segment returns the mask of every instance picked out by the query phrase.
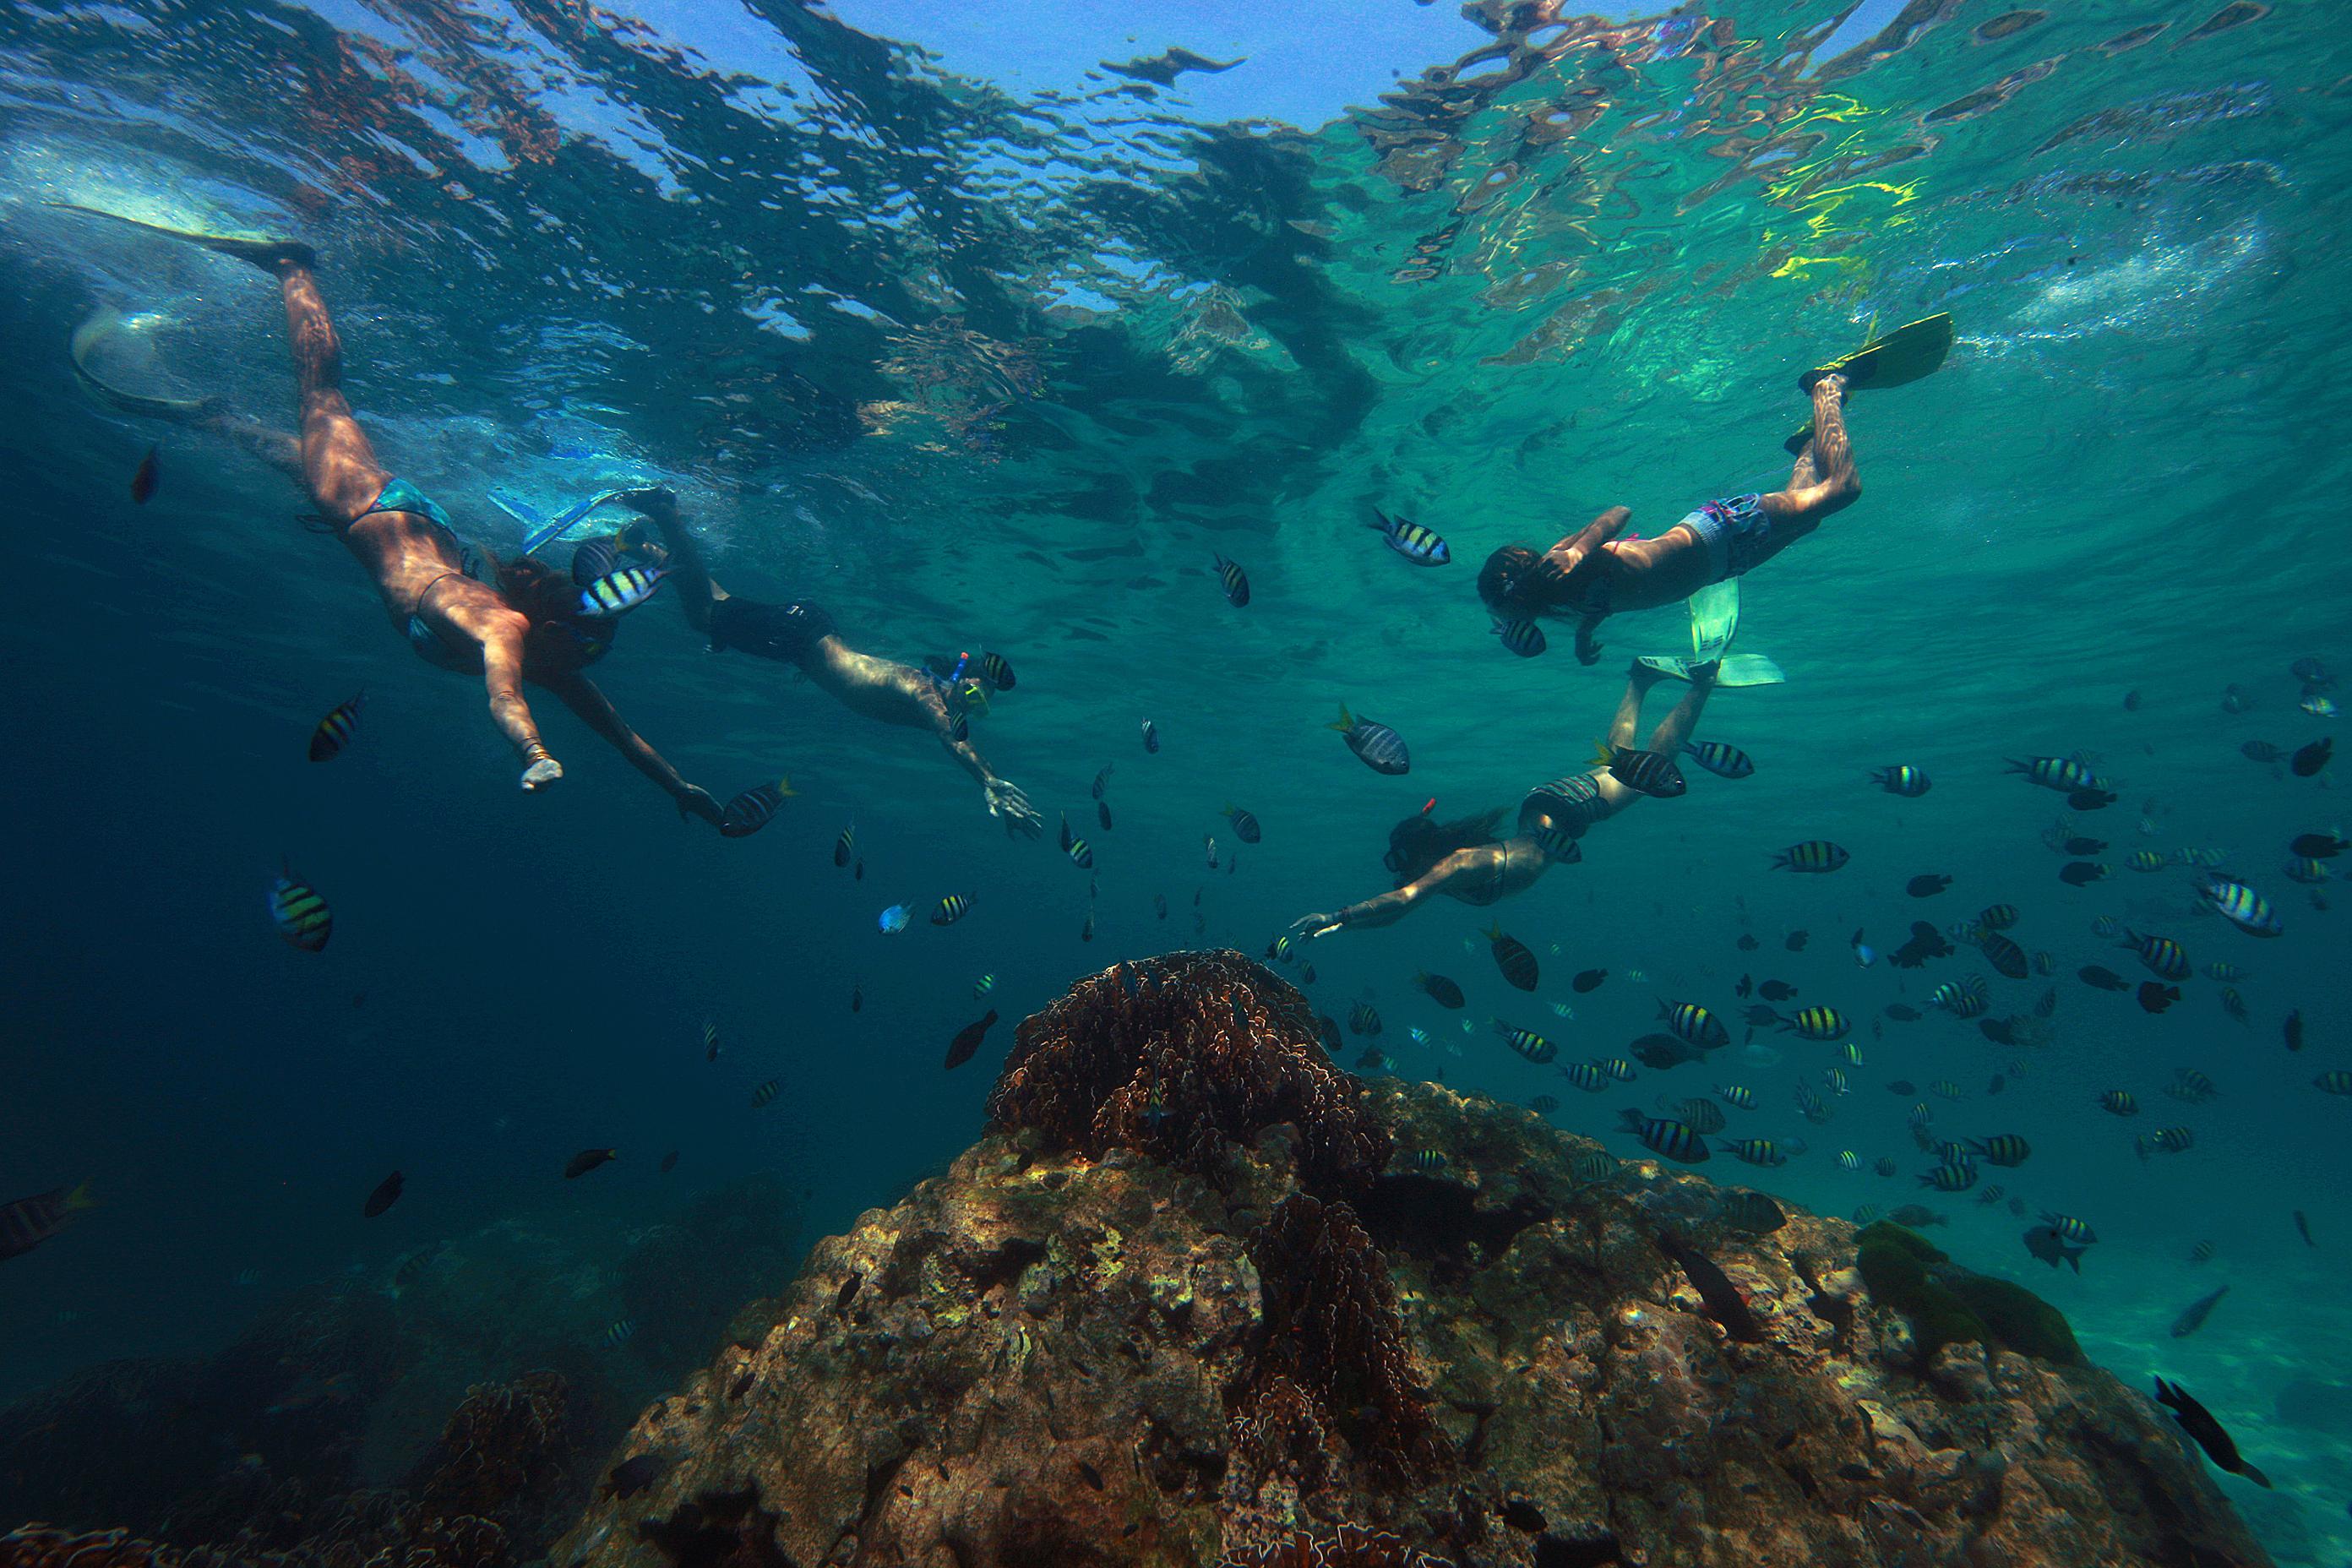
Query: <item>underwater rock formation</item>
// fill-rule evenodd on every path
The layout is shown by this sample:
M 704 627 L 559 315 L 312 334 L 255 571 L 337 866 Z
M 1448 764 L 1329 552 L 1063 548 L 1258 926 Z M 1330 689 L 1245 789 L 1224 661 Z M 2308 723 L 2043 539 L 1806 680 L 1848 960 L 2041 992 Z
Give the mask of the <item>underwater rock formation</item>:
M 992 1102 L 1003 1125 L 903 1200 L 818 1245 L 773 1319 L 649 1409 L 606 1463 L 648 1482 L 608 1490 L 548 1555 L 556 1568 L 1665 1568 L 2265 1566 L 2270 1562 L 2160 1411 L 2101 1370 L 2017 1353 L 1994 1337 L 1922 1349 L 1908 1309 L 1874 1299 L 1858 1273 L 1855 1228 L 1792 1209 L 1765 1235 L 1735 1189 L 1645 1161 L 1580 1185 L 1575 1166 L 1597 1148 L 1519 1108 L 1392 1079 L 1316 1102 L 1348 1107 L 1348 1143 L 1416 1152 L 1340 1197 L 1328 1188 L 1333 1142 L 1283 1125 L 1245 1137 L 1217 1096 L 1179 1098 L 1244 1155 L 1213 1162 L 1213 1180 L 1138 1150 L 1087 1114 L 1135 1084 L 1118 1066 L 1154 1058 L 1118 1004 L 1086 984 L 1083 1014 L 1115 1021 L 1091 1038 L 1067 1011 L 1032 1022 Z M 1204 1129 L 1141 1129 L 1192 1166 Z M 1050 1117 L 1009 1112 L 1038 1101 L 1041 1048 L 1057 1053 Z M 1238 1041 L 1200 1046 L 1226 1060 Z

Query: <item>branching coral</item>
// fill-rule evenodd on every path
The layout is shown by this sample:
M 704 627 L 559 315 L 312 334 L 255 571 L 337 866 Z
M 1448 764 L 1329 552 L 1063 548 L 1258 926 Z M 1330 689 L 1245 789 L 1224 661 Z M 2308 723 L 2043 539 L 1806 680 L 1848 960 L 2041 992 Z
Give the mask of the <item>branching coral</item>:
M 1345 1202 L 1324 1203 L 1303 1192 L 1284 1199 L 1249 1240 L 1250 1255 L 1260 1274 L 1265 1342 L 1251 1373 L 1229 1396 L 1229 1405 L 1267 1432 L 1293 1390 L 1306 1390 L 1321 1408 L 1325 1424 L 1339 1430 L 1382 1479 L 1403 1484 L 1449 1461 L 1450 1450 L 1431 1415 L 1429 1397 L 1417 1379 L 1385 1260 Z
M 525 1494 L 559 1479 L 576 1445 L 569 1425 L 570 1404 L 568 1382 L 558 1373 L 538 1370 L 504 1384 L 475 1384 L 449 1419 L 438 1444 L 415 1477 L 417 1495 L 427 1509 L 441 1514 L 495 1514 Z
M 1078 982 L 1065 996 L 1019 1026 L 1014 1050 L 988 1100 L 992 1127 L 1034 1127 L 1059 1147 L 1097 1155 L 1117 1145 L 1140 1149 L 1163 1163 L 1203 1176 L 1215 1173 L 1232 1142 L 1247 1142 L 1276 1123 L 1294 1122 L 1303 1134 L 1305 1174 L 1310 1185 L 1354 1187 L 1370 1181 L 1390 1157 L 1390 1139 L 1363 1108 L 1360 1087 L 1329 1062 L 1318 1043 L 1313 1009 L 1297 988 L 1236 952 L 1174 953 L 1118 966 Z
M 1343 1524 L 1333 1536 L 1318 1537 L 1300 1531 L 1283 1541 L 1244 1555 L 1226 1558 L 1220 1568 L 1445 1568 L 1442 1559 L 1412 1550 L 1396 1536 Z

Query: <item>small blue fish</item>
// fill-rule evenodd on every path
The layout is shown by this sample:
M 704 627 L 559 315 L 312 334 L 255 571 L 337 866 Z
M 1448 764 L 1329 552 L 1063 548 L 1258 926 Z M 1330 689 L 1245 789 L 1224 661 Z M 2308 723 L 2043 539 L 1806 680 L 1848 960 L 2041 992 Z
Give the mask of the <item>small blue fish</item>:
M 877 921 L 878 929 L 885 934 L 895 934 L 904 931 L 908 926 L 911 916 L 911 905 L 903 903 L 891 906 L 881 912 Z

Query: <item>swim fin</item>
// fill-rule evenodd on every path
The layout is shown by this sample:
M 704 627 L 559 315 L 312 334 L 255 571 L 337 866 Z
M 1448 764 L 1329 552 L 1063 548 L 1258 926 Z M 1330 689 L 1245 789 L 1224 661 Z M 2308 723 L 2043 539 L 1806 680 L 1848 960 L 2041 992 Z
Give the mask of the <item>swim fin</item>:
M 1643 656 L 1635 662 L 1674 679 L 1688 680 L 1691 668 L 1710 662 L 1717 663 L 1717 686 L 1733 688 L 1781 684 L 1787 679 L 1777 664 L 1764 655 L 1728 655 L 1739 621 L 1739 581 L 1734 578 L 1696 591 L 1687 601 L 1691 618 L 1693 656 L 1688 659 L 1661 656 Z
M 78 381 L 99 401 L 122 413 L 184 423 L 201 419 L 225 410 L 226 403 L 222 398 L 176 399 L 130 393 L 103 380 L 90 367 L 89 361 L 100 345 L 118 334 L 137 331 L 138 319 L 127 318 L 110 307 L 102 307 L 77 327 L 70 338 L 69 355 Z
M 1787 678 L 1780 667 L 1769 657 L 1757 654 L 1738 654 L 1722 657 L 1717 662 L 1717 686 L 1725 689 L 1785 684 Z M 1701 661 L 1673 656 L 1638 656 L 1634 662 L 1673 679 L 1689 680 L 1691 669 Z
M 179 229 L 74 203 L 49 200 L 42 204 L 52 208 L 112 222 L 162 237 L 191 243 L 267 270 L 274 270 L 282 262 L 314 269 L 318 259 L 312 247 L 301 242 L 284 238 L 217 236 L 195 230 Z
M 1942 366 L 1954 341 L 1955 326 L 1948 311 L 1906 324 L 1872 339 L 1860 348 L 1806 372 L 1799 378 L 1800 390 L 1810 394 L 1815 380 L 1832 372 L 1845 374 L 1849 391 L 1888 389 L 1920 379 Z M 1783 445 L 1792 456 L 1801 453 L 1811 434 L 1810 423 Z

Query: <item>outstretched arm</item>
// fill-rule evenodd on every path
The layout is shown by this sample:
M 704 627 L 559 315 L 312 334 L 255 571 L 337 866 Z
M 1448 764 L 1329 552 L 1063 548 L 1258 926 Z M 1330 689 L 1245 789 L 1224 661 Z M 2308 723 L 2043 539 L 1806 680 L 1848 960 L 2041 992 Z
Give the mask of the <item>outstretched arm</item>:
M 1429 898 L 1445 892 L 1453 883 L 1465 879 L 1496 879 L 1506 868 L 1507 842 L 1470 847 L 1449 854 L 1423 877 L 1392 890 L 1328 914 L 1310 914 L 1292 922 L 1291 932 L 1311 941 L 1339 929 L 1385 926 L 1399 921 Z
M 692 814 L 715 826 L 722 819 L 721 808 L 708 793 L 686 781 L 655 749 L 625 722 L 602 690 L 583 676 L 574 672 L 544 680 L 541 682 L 639 771 L 670 795 L 683 816 Z

